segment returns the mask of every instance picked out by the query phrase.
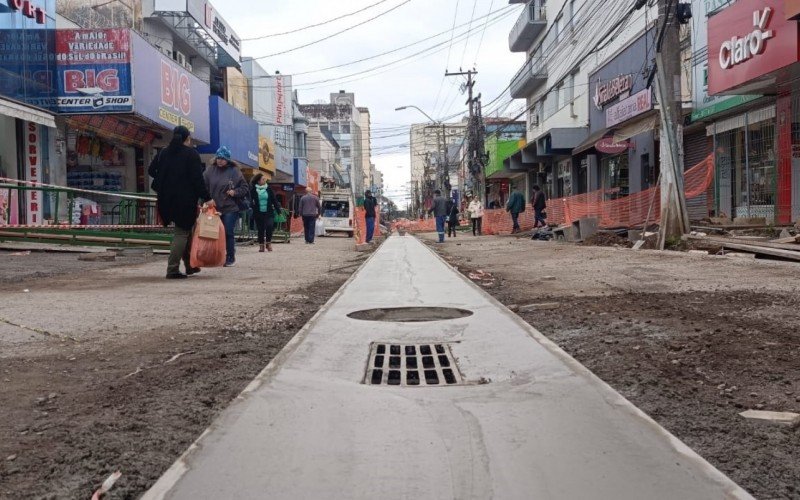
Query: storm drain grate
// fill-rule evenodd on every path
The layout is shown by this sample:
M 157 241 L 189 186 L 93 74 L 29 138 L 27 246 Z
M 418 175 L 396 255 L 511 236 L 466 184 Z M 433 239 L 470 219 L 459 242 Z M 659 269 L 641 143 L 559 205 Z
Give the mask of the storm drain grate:
M 365 376 L 365 383 L 371 385 L 410 386 L 437 386 L 460 385 L 464 383 L 452 353 L 449 345 L 444 343 L 424 344 L 372 343 L 369 360 Z

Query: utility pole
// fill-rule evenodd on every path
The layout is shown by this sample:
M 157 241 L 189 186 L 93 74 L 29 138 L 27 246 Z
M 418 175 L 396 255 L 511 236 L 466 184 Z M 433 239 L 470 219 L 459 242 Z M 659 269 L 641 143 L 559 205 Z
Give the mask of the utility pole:
M 677 10 L 676 3 L 669 0 L 658 0 L 660 30 L 657 42 L 656 61 L 656 88 L 658 101 L 660 105 L 661 131 L 661 221 L 659 239 L 659 245 L 662 250 L 667 239 L 677 238 L 689 232 L 690 225 L 684 190 L 682 128 L 683 117 L 681 100 L 681 71 L 680 26 L 677 20 Z
M 480 195 L 483 200 L 483 193 L 480 192 L 480 181 L 483 170 L 483 158 L 485 153 L 484 146 L 484 131 L 480 106 L 480 94 L 476 99 L 474 96 L 474 87 L 476 83 L 474 77 L 478 72 L 474 70 L 470 70 L 465 72 L 461 71 L 452 73 L 447 71 L 444 76 L 467 76 L 466 88 L 468 92 L 468 99 L 466 103 L 469 107 L 469 119 L 467 131 L 468 156 L 467 163 L 471 179 L 471 187 L 474 195 Z

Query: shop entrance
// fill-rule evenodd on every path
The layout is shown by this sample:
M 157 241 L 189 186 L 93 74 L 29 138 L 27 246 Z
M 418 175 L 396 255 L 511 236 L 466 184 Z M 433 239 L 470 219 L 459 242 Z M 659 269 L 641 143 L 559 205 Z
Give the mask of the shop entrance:
M 601 161 L 603 179 L 603 183 L 602 187 L 605 192 L 605 198 L 608 200 L 616 199 L 622 197 L 628 196 L 630 191 L 629 182 L 629 163 L 628 152 L 617 155 L 604 157 Z

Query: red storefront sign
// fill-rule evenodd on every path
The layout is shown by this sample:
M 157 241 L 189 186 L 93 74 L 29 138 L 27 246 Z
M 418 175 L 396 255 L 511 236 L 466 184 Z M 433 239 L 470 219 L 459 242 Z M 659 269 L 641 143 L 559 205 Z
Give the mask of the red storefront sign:
M 800 0 L 785 0 L 785 19 L 796 19 L 800 18 Z
M 796 22 L 786 20 L 784 0 L 740 0 L 710 18 L 708 24 L 708 46 L 709 96 L 735 89 L 794 63 L 800 61 L 798 27 Z
M 607 137 L 600 140 L 595 143 L 595 149 L 601 153 L 612 154 L 619 154 L 628 150 L 630 146 L 630 142 L 628 141 L 618 142 L 620 143 L 614 142 L 613 137 Z
M 11 10 L 19 11 L 26 17 L 36 20 L 37 24 L 46 24 L 46 10 L 33 4 L 30 0 L 8 0 L 8 5 Z

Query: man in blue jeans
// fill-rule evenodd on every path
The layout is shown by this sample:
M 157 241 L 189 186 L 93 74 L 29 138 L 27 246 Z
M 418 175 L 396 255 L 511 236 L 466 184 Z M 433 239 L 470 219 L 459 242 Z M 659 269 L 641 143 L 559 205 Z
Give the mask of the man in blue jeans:
M 319 198 L 314 195 L 311 188 L 306 188 L 306 194 L 300 200 L 298 210 L 303 219 L 305 239 L 306 244 L 314 244 L 315 236 L 315 227 L 317 219 L 320 217 L 321 209 L 321 203 Z
M 437 189 L 434 193 L 433 205 L 429 212 L 430 214 L 434 215 L 436 223 L 436 227 L 438 235 L 438 243 L 444 243 L 445 239 L 445 224 L 448 214 L 447 199 L 442 196 L 441 191 Z
M 366 229 L 366 243 L 370 243 L 373 239 L 374 235 L 376 218 L 376 210 L 378 203 L 376 198 L 372 194 L 370 190 L 365 191 L 365 198 L 364 202 Z

